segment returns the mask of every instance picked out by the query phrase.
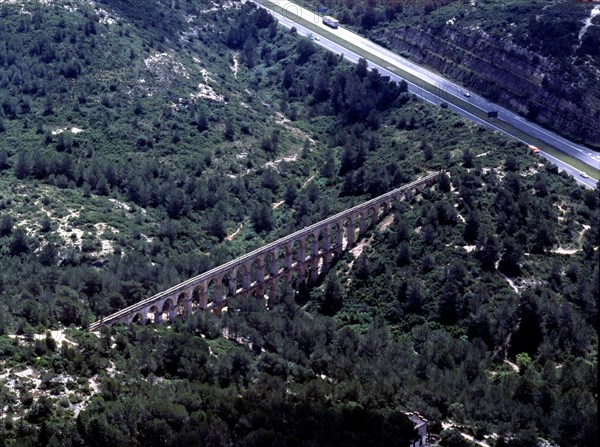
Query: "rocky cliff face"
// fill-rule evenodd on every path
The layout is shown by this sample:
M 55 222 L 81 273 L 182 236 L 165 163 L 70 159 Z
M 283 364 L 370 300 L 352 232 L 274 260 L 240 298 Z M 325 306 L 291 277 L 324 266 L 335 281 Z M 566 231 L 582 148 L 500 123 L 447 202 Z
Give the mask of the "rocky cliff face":
M 515 44 L 509 39 L 493 38 L 481 30 L 447 26 L 437 33 L 414 26 L 407 25 L 381 31 L 378 37 L 396 51 L 409 53 L 412 60 L 428 66 L 503 105 L 517 111 L 525 116 L 578 141 L 600 149 L 600 71 L 586 63 L 581 63 L 581 70 L 565 70 L 565 64 L 573 64 L 572 60 L 565 60 L 558 63 Z

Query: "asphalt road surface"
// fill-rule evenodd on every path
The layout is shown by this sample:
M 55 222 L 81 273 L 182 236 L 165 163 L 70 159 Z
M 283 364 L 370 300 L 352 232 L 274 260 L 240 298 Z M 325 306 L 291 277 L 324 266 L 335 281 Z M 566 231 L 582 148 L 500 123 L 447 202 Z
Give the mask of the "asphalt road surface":
M 297 23 L 287 15 L 291 13 L 297 15 L 323 29 L 336 35 L 350 43 L 385 60 L 389 65 L 385 67 L 369 62 L 369 66 L 376 69 L 382 74 L 390 77 L 394 81 L 398 82 L 403 79 L 390 70 L 397 67 L 418 77 L 432 86 L 428 90 L 407 81 L 410 92 L 432 104 L 439 105 L 450 96 L 459 98 L 487 112 L 493 110 L 498 111 L 498 119 L 504 121 L 523 132 L 546 143 L 554 148 L 575 158 L 597 170 L 600 170 L 600 154 L 584 146 L 572 142 L 563 137 L 527 120 L 519 115 L 489 101 L 479 95 L 460 86 L 342 27 L 334 29 L 322 24 L 320 15 L 287 1 L 278 1 L 276 10 L 269 10 L 283 27 L 295 27 L 299 34 L 313 38 L 315 43 L 337 54 L 343 54 L 346 59 L 356 62 L 361 56 L 349 50 Z M 590 188 L 595 188 L 597 180 L 582 176 L 579 170 L 542 151 L 541 155 L 575 178 L 576 181 Z M 449 109 L 485 127 L 499 131 L 527 144 L 527 142 L 455 105 L 448 103 Z

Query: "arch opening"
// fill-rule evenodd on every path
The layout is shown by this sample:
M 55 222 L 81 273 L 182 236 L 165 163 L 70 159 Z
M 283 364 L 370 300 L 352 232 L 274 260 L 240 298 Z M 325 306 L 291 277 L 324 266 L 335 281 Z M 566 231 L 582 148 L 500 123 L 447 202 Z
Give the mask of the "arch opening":
M 187 313 L 189 310 L 189 301 L 188 294 L 185 292 L 181 292 L 183 293 L 180 293 L 177 299 L 175 307 L 175 317 L 184 318 Z
M 160 312 L 157 305 L 152 305 L 154 306 L 151 306 L 147 314 L 147 321 L 154 324 L 159 324 L 162 320 L 162 312 Z
M 342 232 L 343 236 L 341 244 L 340 252 L 348 249 L 354 246 L 357 239 L 357 229 L 356 220 L 355 216 L 350 216 L 345 218 L 343 223 Z
M 372 206 L 374 207 L 370 207 L 367 211 L 367 223 L 368 227 L 373 228 L 376 226 L 379 221 L 380 216 L 381 214 L 379 208 L 379 206 Z
M 319 236 L 318 234 L 310 234 L 306 237 L 305 244 L 305 248 L 307 259 L 314 259 L 318 254 L 320 245 Z
M 198 285 L 193 289 L 191 297 L 191 310 L 203 309 L 206 308 L 206 294 L 205 290 L 202 285 Z
M 265 256 L 264 261 L 264 265 L 265 265 L 264 269 L 266 278 L 271 278 L 277 275 L 278 271 L 277 260 L 274 252 L 268 252 Z
M 215 277 L 210 279 L 207 286 L 206 293 L 206 299 L 207 305 L 212 305 L 217 304 L 223 302 L 224 298 L 223 278 L 219 277 Z
M 331 245 L 330 249 L 332 249 L 339 254 L 343 249 L 345 238 L 344 236 L 345 232 L 345 221 L 335 222 L 331 227 L 331 235 L 330 233 L 331 241 Z
M 240 288 L 240 274 L 239 270 L 233 270 L 225 274 L 222 281 L 222 291 L 224 299 L 229 299 L 237 295 Z
M 263 274 L 263 278 L 260 278 L 259 269 L 260 271 L 260 260 L 261 259 L 257 258 L 251 262 L 250 267 L 250 287 L 252 287 L 260 283 L 264 280 L 264 272 Z
M 142 313 L 143 312 L 137 312 L 133 317 L 131 321 L 131 323 L 135 324 L 139 324 L 143 325 L 146 323 L 146 319 Z
M 331 226 L 329 226 L 324 229 L 318 235 L 318 243 L 320 251 L 324 253 L 330 250 L 333 244 L 332 242 L 331 235 L 333 230 Z
M 162 321 L 173 321 L 175 316 L 174 314 L 175 308 L 171 299 L 172 298 L 167 298 L 163 303 L 161 310 L 160 308 Z
M 301 264 L 305 261 L 306 256 L 305 247 L 305 242 L 301 237 L 292 242 L 292 266 L 296 265 Z

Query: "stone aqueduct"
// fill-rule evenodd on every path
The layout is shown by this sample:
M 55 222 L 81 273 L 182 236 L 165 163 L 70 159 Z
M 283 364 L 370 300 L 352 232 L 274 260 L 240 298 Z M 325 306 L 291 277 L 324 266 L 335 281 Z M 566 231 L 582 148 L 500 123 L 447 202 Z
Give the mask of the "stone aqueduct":
M 410 199 L 414 192 L 433 185 L 441 172 L 437 172 L 332 216 L 192 278 L 104 318 L 90 325 L 89 329 L 94 332 L 102 327 L 120 323 L 139 323 L 171 321 L 179 317 L 184 317 L 194 310 L 205 310 L 220 312 L 230 298 L 243 295 L 274 298 L 282 287 L 296 286 L 307 277 L 309 282 L 317 282 L 319 274 L 327 272 L 333 259 L 353 246 L 358 237 L 364 234 L 369 226 L 375 223 L 400 201 Z

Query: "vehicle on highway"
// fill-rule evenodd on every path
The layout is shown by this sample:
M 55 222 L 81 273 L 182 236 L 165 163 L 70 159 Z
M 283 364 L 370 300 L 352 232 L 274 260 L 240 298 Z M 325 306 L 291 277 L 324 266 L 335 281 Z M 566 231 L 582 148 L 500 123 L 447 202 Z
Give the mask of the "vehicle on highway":
M 464 92 L 463 95 L 468 98 L 471 96 L 469 92 Z
M 584 178 L 588 178 L 589 177 L 588 174 L 582 171 L 580 172 L 580 176 Z
M 320 40 L 319 36 L 315 36 L 312 38 L 316 41 L 319 41 Z
M 324 16 L 322 20 L 323 24 L 324 24 L 332 28 L 337 29 L 339 26 L 339 21 L 333 17 L 329 16 Z

